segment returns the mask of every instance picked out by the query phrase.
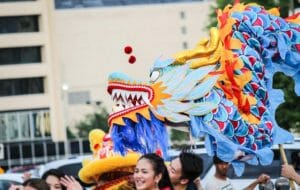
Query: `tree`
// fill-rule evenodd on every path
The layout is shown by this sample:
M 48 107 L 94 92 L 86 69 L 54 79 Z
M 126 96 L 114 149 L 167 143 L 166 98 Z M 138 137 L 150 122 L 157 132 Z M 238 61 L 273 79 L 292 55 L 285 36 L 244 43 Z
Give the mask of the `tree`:
M 99 111 L 89 114 L 86 115 L 85 118 L 75 125 L 75 128 L 78 129 L 78 136 L 82 138 L 88 138 L 89 132 L 93 129 L 100 129 L 104 131 L 104 132 L 108 132 L 109 129 L 107 121 L 108 115 L 109 115 L 105 108 L 99 108 Z
M 282 89 L 285 95 L 285 102 L 278 107 L 276 111 L 276 120 L 279 125 L 283 128 L 290 130 L 291 128 L 296 131 L 300 132 L 300 97 L 297 97 L 294 91 L 294 85 L 293 80 L 289 77 L 283 76 L 285 75 L 281 73 L 274 76 L 273 84 L 274 88 L 278 88 Z M 269 8 L 279 7 L 281 17 L 285 18 L 288 16 L 290 8 L 295 8 L 299 7 L 299 2 L 294 0 L 294 3 L 292 7 L 291 0 L 240 0 L 240 2 L 245 4 L 250 3 L 256 3 L 265 7 L 265 9 L 271 9 Z M 215 5 L 210 8 L 211 9 L 209 17 L 210 23 L 207 27 L 207 29 L 211 27 L 216 27 L 217 25 L 216 9 L 222 9 L 229 4 L 233 4 L 234 0 L 217 0 Z
M 69 126 L 66 127 L 67 139 L 75 139 L 76 137 L 76 136 L 72 131 Z
M 256 3 L 265 7 L 265 9 L 270 9 L 275 7 L 279 7 L 280 15 L 284 18 L 288 16 L 290 5 L 290 1 L 288 0 L 240 0 L 240 3 L 248 4 L 249 3 Z M 207 29 L 211 28 L 212 27 L 216 27 L 217 25 L 217 19 L 216 10 L 219 9 L 223 9 L 226 5 L 231 4 L 233 4 L 234 0 L 216 0 L 216 4 L 210 7 L 209 21 L 210 21 L 207 27 Z
M 171 141 L 185 141 L 189 140 L 189 133 L 175 129 L 171 129 L 170 132 L 171 130 L 171 135 L 170 137 Z
M 286 76 L 282 73 L 276 73 L 274 77 L 273 86 L 273 88 L 282 89 L 284 93 L 284 97 L 285 101 L 284 103 L 280 105 L 276 111 L 276 120 L 280 126 L 286 129 L 293 129 L 296 131 L 300 132 L 300 97 L 298 97 L 294 91 L 294 86 L 295 86 L 294 82 L 291 77 Z

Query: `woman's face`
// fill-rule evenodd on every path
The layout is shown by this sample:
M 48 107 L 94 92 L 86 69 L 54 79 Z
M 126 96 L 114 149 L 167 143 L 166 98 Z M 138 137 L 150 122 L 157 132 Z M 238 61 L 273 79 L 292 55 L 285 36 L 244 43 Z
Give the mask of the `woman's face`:
M 133 177 L 134 179 L 135 185 L 137 190 L 147 190 L 158 189 L 158 183 L 161 177 L 161 175 L 159 175 L 155 176 L 155 171 L 154 173 L 153 167 L 150 161 L 146 159 L 142 159 L 140 160 L 139 160 L 136 166 Z
M 62 186 L 60 182 L 58 177 L 51 175 L 49 175 L 46 179 L 46 183 L 50 186 L 50 190 L 62 190 Z

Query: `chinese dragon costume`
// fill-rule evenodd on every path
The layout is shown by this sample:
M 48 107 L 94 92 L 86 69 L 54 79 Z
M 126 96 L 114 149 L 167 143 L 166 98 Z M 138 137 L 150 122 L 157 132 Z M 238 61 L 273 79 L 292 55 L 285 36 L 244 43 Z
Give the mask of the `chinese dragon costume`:
M 129 179 L 139 155 L 152 152 L 158 152 L 167 158 L 168 140 L 168 132 L 166 127 L 187 126 L 192 136 L 196 138 L 205 137 L 205 146 L 209 155 L 216 155 L 224 161 L 231 162 L 237 175 L 242 175 L 246 163 L 254 165 L 269 165 L 273 159 L 272 145 L 293 142 L 293 135 L 278 126 L 275 120 L 275 113 L 277 106 L 283 102 L 283 94 L 281 90 L 272 88 L 273 74 L 279 71 L 293 78 L 295 82 L 295 93 L 300 96 L 300 39 L 299 14 L 284 19 L 280 17 L 277 9 L 266 10 L 261 6 L 254 4 L 237 4 L 233 6 L 228 5 L 223 11 L 219 10 L 217 15 L 218 21 L 218 28 L 210 28 L 210 39 L 201 39 L 194 49 L 186 50 L 176 53 L 173 57 L 165 59 L 157 59 L 151 68 L 149 82 L 143 82 L 133 79 L 122 73 L 113 73 L 109 76 L 107 89 L 115 104 L 113 111 L 109 116 L 108 121 L 110 128 L 110 144 L 106 144 L 105 135 L 99 131 L 91 131 L 90 136 L 91 149 L 93 153 L 93 158 L 85 161 L 79 175 L 83 182 L 100 182 L 97 189 L 117 189 Z
M 237 4 L 233 6 L 229 5 L 222 11 L 218 10 L 218 28 L 210 28 L 210 39 L 201 39 L 194 49 L 182 51 L 169 58 L 156 60 L 151 69 L 149 82 L 139 82 L 122 73 L 113 73 L 109 75 L 108 92 L 115 103 L 113 111 L 108 120 L 115 151 L 125 155 L 127 149 L 143 153 L 153 152 L 159 150 L 167 157 L 168 137 L 166 126 L 174 127 L 179 124 L 188 126 L 191 134 L 196 138 L 205 136 L 205 145 L 209 155 L 215 154 L 223 160 L 232 163 L 237 175 L 241 175 L 244 168 L 244 162 L 254 165 L 260 164 L 265 165 L 270 164 L 273 159 L 273 153 L 270 147 L 274 144 L 280 144 L 293 141 L 293 135 L 278 126 L 275 120 L 275 111 L 278 105 L 283 102 L 283 94 L 281 90 L 272 88 L 272 78 L 275 72 L 282 72 L 295 80 L 295 92 L 300 95 L 300 41 L 299 14 L 284 19 L 280 17 L 277 9 L 266 10 L 262 7 L 255 4 Z

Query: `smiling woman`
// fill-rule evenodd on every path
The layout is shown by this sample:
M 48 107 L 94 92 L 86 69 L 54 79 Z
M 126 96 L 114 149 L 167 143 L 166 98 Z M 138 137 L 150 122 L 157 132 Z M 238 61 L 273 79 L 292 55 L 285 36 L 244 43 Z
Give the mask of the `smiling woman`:
M 166 190 L 173 190 L 173 189 L 168 173 L 167 169 L 162 158 L 155 154 L 151 153 L 152 154 L 146 154 L 140 157 L 139 161 L 137 163 L 136 167 L 134 171 L 134 176 L 133 176 L 135 184 L 137 190 L 157 190 L 161 189 Z

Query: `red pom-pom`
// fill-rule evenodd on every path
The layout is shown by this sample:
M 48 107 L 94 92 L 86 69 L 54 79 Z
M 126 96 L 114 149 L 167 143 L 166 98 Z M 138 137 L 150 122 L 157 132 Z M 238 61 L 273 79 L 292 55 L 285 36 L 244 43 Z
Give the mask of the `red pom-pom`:
M 155 152 L 155 154 L 161 157 L 162 157 L 162 153 L 163 154 L 161 150 L 162 149 L 157 149 Z
M 136 59 L 136 57 L 132 55 L 128 58 L 130 59 L 127 61 L 131 64 L 135 63 Z
M 124 49 L 124 51 L 127 55 L 128 54 L 132 53 L 132 47 L 128 46 L 127 45 Z

